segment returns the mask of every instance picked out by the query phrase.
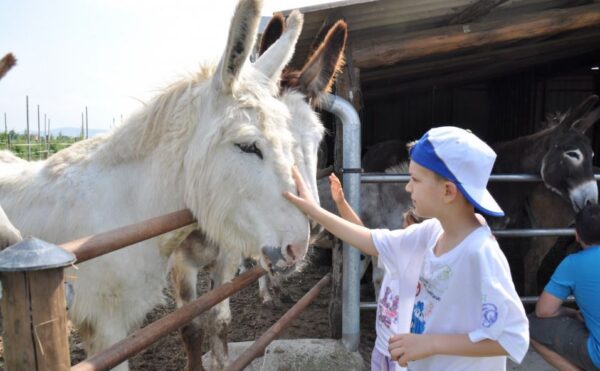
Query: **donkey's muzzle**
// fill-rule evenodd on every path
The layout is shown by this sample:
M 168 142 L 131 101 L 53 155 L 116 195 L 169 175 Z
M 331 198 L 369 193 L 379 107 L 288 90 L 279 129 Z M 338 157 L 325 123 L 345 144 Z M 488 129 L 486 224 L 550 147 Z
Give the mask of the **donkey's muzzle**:
M 303 257 L 297 246 L 291 245 L 287 245 L 284 251 L 281 247 L 267 246 L 262 247 L 263 263 L 264 261 L 265 268 L 274 273 L 287 274 L 294 270 L 296 265 L 297 261 Z
M 577 212 L 589 205 L 598 203 L 598 189 L 597 184 L 595 180 L 591 180 L 583 183 L 574 188 L 570 190 L 569 194 L 574 210 Z

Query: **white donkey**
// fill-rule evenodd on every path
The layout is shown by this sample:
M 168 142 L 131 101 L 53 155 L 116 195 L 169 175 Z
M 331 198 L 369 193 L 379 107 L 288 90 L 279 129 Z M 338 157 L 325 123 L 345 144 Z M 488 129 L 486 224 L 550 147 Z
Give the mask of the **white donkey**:
M 42 162 L 22 164 L 16 159 L 10 164 L 0 163 L 0 202 L 13 222 L 23 233 L 59 243 L 184 208 L 190 208 L 207 237 L 220 245 L 217 265 L 237 266 L 240 255 L 257 257 L 264 267 L 275 266 L 282 270 L 291 270 L 304 258 L 308 246 L 309 224 L 306 217 L 281 196 L 284 191 L 295 191 L 290 168 L 300 156 L 298 150 L 304 146 L 303 137 L 295 137 L 290 128 L 291 109 L 278 95 L 278 79 L 292 52 L 270 53 L 254 65 L 248 62 L 260 16 L 261 0 L 241 0 L 235 11 L 225 52 L 218 66 L 204 69 L 194 78 L 172 85 L 123 125 L 107 136 L 82 141 Z M 163 299 L 162 291 L 166 284 L 168 253 L 159 249 L 157 238 L 81 264 L 78 270 L 69 270 L 76 296 L 69 315 L 80 331 L 88 354 L 95 353 L 120 340 L 142 322 L 148 312 Z M 317 160 L 308 158 L 300 169 L 306 179 L 313 178 L 306 169 Z M 295 43 L 293 39 L 288 46 L 292 51 Z M 296 20 L 301 24 L 301 16 L 297 13 Z M 129 369 L 126 362 L 119 369 Z
M 317 105 L 332 84 L 343 63 L 343 56 L 347 34 L 347 26 L 342 20 L 333 25 L 300 71 L 286 71 L 282 74 L 280 98 L 291 112 L 290 131 L 296 145 L 293 153 L 294 161 L 304 174 L 314 196 L 318 200 L 316 178 L 317 152 L 324 132 L 324 128 L 311 106 Z M 171 258 L 171 274 L 177 305 L 180 306 L 196 298 L 197 272 L 203 268 L 211 270 L 213 283 L 217 285 L 232 278 L 237 270 L 237 263 L 249 256 L 243 253 L 236 260 L 232 253 L 236 251 L 219 249 L 218 243 L 214 243 L 201 231 L 202 227 L 193 225 L 161 237 L 162 250 L 168 251 L 175 250 Z M 188 367 L 194 370 L 201 362 L 203 332 L 208 332 L 212 355 L 212 369 L 221 369 L 227 365 L 227 329 L 231 316 L 227 299 L 213 309 L 210 315 L 204 318 L 204 323 L 197 321 L 182 329 L 182 336 L 188 356 Z M 258 68 L 272 59 L 274 55 L 290 54 L 301 29 L 301 17 L 299 13 L 291 13 L 286 30 L 281 35 L 277 35 L 270 46 L 255 63 Z M 263 300 L 270 300 L 265 278 L 261 280 L 260 290 Z M 272 265 L 269 273 L 288 273 L 289 269 Z M 229 254 L 230 259 L 217 259 L 223 253 Z M 279 252 L 274 250 L 270 261 L 274 261 Z M 275 17 L 271 24 L 275 21 L 283 22 L 283 18 Z
M 22 240 L 21 234 L 12 224 L 6 215 L 4 211 L 0 205 L 0 249 L 10 246 Z M 0 61 L 0 79 L 16 64 L 16 60 L 12 54 L 8 52 Z M 2 157 L 0 157 L 0 162 L 2 161 Z

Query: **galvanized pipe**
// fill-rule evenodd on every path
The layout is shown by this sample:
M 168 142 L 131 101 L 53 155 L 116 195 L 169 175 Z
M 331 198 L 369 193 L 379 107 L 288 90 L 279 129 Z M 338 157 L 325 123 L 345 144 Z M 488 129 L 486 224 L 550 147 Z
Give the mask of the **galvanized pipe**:
M 361 183 L 405 183 L 410 180 L 410 176 L 406 174 L 371 173 L 363 173 L 361 176 Z M 542 180 L 540 176 L 531 174 L 493 174 L 489 177 L 491 182 L 541 182 Z M 600 174 L 595 174 L 594 176 L 595 180 L 600 180 Z
M 574 236 L 576 231 L 572 228 L 556 228 L 554 229 L 517 229 L 495 230 L 492 231 L 495 236 L 500 237 L 544 237 L 567 236 Z
M 343 126 L 343 180 L 345 196 L 352 208 L 360 215 L 361 151 L 361 128 L 359 116 L 351 104 L 342 98 L 328 94 L 322 107 L 339 118 Z M 360 283 L 360 252 L 344 242 L 343 249 L 343 279 L 342 298 L 343 302 L 342 313 L 342 342 L 348 351 L 357 351 L 360 339 L 360 297 L 359 293 Z
M 263 355 L 266 348 L 272 341 L 278 337 L 280 333 L 288 327 L 291 322 L 298 317 L 317 296 L 323 287 L 329 284 L 331 280 L 331 274 L 327 274 L 291 308 L 273 325 L 237 358 L 234 362 L 230 364 L 226 371 L 241 371 L 255 359 Z
M 159 235 L 185 226 L 194 222 L 194 218 L 192 214 L 189 210 L 186 209 L 167 214 L 106 232 L 86 237 L 59 245 L 64 249 L 73 253 L 77 258 L 77 264 L 88 260 L 154 237 Z
M 376 310 L 377 308 L 377 303 L 375 302 L 362 302 L 361 301 L 360 306 L 361 311 L 367 311 Z M 520 297 L 521 300 L 523 304 L 534 304 L 539 300 L 539 296 L 526 296 L 524 297 Z M 575 298 L 573 296 L 569 296 L 564 302 L 568 303 L 572 303 L 575 302 Z
M 70 371 L 98 371 L 112 368 L 135 355 L 171 332 L 176 330 L 185 325 L 198 316 L 255 281 L 267 272 L 261 267 L 257 266 L 228 282 L 208 292 L 197 299 L 183 306 L 174 312 L 160 319 L 137 331 L 103 351 L 91 357 L 72 367 Z

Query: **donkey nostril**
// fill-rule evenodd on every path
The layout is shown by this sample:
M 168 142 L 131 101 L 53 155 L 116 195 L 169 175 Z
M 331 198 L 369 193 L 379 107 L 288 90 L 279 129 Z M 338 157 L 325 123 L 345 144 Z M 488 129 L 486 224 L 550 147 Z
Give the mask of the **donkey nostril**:
M 292 248 L 292 245 L 287 245 L 286 247 L 286 251 L 288 255 L 293 259 L 291 260 L 295 260 L 295 258 L 296 258 Z

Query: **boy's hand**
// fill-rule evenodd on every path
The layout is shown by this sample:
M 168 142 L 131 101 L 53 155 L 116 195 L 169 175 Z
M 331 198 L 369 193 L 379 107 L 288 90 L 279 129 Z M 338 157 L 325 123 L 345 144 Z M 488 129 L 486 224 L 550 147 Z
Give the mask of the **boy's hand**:
M 284 192 L 283 195 L 286 199 L 292 203 L 302 211 L 305 213 L 309 213 L 310 209 L 318 206 L 311 194 L 307 189 L 307 187 L 303 180 L 301 175 L 296 166 L 292 166 L 292 176 L 296 184 L 298 195 L 295 195 L 289 192 Z
M 330 188 L 331 194 L 333 199 L 336 204 L 339 204 L 345 201 L 345 198 L 342 186 L 340 181 L 334 173 L 332 173 L 329 177 Z
M 392 359 L 398 362 L 403 367 L 407 367 L 407 363 L 410 361 L 414 361 L 425 358 L 433 354 L 432 343 L 430 339 L 428 339 L 428 335 L 410 334 L 400 334 L 392 336 L 389 341 L 389 351 Z

